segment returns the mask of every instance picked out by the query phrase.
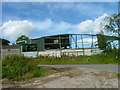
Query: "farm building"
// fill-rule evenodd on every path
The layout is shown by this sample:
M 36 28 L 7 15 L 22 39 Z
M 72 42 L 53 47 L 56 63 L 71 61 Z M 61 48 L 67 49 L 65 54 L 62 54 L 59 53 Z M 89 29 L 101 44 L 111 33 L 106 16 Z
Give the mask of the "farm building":
M 31 39 L 27 41 L 23 41 L 19 42 L 16 43 L 21 45 L 21 50 L 22 54 L 26 55 L 27 56 L 45 55 L 56 56 L 60 56 L 64 54 L 67 55 L 90 55 L 94 52 L 90 52 L 95 48 L 94 45 L 95 47 L 94 43 L 95 44 L 94 40 L 96 39 L 97 41 L 97 39 L 96 35 L 82 34 L 61 34 L 59 35 L 55 35 L 43 37 L 39 38 Z M 85 45 L 84 38 L 88 38 L 89 37 L 90 39 L 90 45 L 86 45 L 86 48 Z
M 35 57 L 40 55 L 47 56 L 54 56 L 61 57 L 62 55 L 66 55 L 70 56 L 72 55 L 76 56 L 81 55 L 89 55 L 98 54 L 102 52 L 104 50 L 110 49 L 111 48 L 110 44 L 111 45 L 113 45 L 112 47 L 116 46 L 118 45 L 118 43 L 116 44 L 112 43 L 117 40 L 117 42 L 119 38 L 114 36 L 109 36 L 97 34 L 98 35 L 84 34 L 61 34 L 59 35 L 55 35 L 43 37 L 40 38 L 30 39 L 26 41 L 25 40 L 17 42 L 17 45 L 12 45 L 2 46 L 2 49 L 0 51 L 3 57 L 7 55 L 15 54 L 19 55 L 22 54 L 26 56 Z M 108 44 L 109 42 L 109 45 L 106 45 Z M 98 46 L 99 44 L 99 48 Z
M 65 49 L 70 48 L 70 42 L 69 38 L 70 40 L 69 35 L 65 34 L 67 35 L 58 35 L 43 37 L 39 38 L 31 39 L 25 42 L 24 41 L 22 42 L 17 43 L 20 44 L 23 46 L 23 51 L 33 51 L 31 50 L 35 51 L 38 50 L 36 51 L 41 51 L 53 49 Z

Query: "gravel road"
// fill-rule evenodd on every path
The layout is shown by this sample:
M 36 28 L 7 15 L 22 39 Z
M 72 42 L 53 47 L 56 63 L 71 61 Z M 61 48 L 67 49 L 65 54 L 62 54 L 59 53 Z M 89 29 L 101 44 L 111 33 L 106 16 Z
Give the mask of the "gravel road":
M 110 72 L 106 71 L 98 71 L 93 69 L 77 68 L 78 69 L 74 69 L 74 70 L 61 73 L 57 74 L 58 76 L 58 78 L 56 78 L 56 79 L 42 85 L 37 86 L 37 88 L 118 88 L 118 79 L 114 77 L 116 77 L 115 73 Z M 48 76 L 51 77 L 56 77 L 55 75 L 50 75 L 52 76 Z
M 102 71 L 97 70 L 93 69 L 83 68 L 75 67 L 77 68 L 72 68 L 68 69 L 68 66 L 66 70 L 64 69 L 66 68 L 60 67 L 56 67 L 56 71 L 58 69 L 61 71 L 52 74 L 45 77 L 39 78 L 37 78 L 30 80 L 19 82 L 15 82 L 12 84 L 3 84 L 4 89 L 5 88 L 9 87 L 14 88 L 12 87 L 17 88 L 118 88 L 118 78 L 116 77 L 117 73 L 118 72 Z

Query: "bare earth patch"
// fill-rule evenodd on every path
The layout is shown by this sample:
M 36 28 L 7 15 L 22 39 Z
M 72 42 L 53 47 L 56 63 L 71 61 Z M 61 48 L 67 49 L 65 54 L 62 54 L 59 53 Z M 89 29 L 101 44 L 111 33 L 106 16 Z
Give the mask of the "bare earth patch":
M 9 88 L 7 87 L 16 88 L 118 88 L 118 82 L 117 73 L 105 71 L 100 71 L 92 69 L 78 68 L 50 68 L 52 69 L 56 72 L 52 74 L 45 77 L 30 79 L 32 80 L 20 81 L 12 82 L 3 80 L 3 88 Z

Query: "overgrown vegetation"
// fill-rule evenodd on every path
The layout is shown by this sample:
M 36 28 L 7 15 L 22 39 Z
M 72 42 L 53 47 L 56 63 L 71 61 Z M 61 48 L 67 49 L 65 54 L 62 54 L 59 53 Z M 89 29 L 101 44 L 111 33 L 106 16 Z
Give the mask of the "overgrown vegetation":
M 118 76 L 116 77 L 120 78 L 120 73 L 116 75 Z
M 11 56 L 7 56 L 3 59 L 2 64 L 2 78 L 5 78 L 13 80 L 20 80 L 29 79 L 34 77 L 38 77 L 46 75 L 48 73 L 47 69 L 43 68 L 37 66 L 36 61 L 35 63 L 34 59 L 28 57 L 15 55 L 9 55 Z
M 0 79 L 2 79 L 2 60 L 0 60 Z
M 83 55 L 79 56 L 69 56 L 55 57 L 44 56 L 40 56 L 35 60 L 39 63 L 37 64 L 118 64 L 118 59 L 119 59 L 118 55 L 118 51 L 116 50 L 111 51 L 113 52 L 106 53 L 102 53 L 98 55 L 84 56 Z
M 14 55 L 6 56 L 2 61 L 2 78 L 6 78 L 12 80 L 21 80 L 28 79 L 32 78 L 39 77 L 47 75 L 51 72 L 50 69 L 48 69 L 43 67 L 39 67 L 36 65 L 43 64 L 48 64 L 46 65 L 51 64 L 118 64 L 118 59 L 119 59 L 118 55 L 118 51 L 116 50 L 111 51 L 113 52 L 106 53 L 102 53 L 98 55 L 86 56 L 65 56 L 65 55 L 61 57 L 56 57 L 44 56 L 40 56 L 36 58 L 32 58 L 23 56 Z M 119 76 L 120 78 L 120 75 L 118 75 Z

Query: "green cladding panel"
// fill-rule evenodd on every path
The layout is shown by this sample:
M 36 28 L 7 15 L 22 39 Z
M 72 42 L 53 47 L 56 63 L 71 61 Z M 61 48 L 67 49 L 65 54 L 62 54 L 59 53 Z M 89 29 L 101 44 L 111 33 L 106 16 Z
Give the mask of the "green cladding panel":
M 40 38 L 36 39 L 32 39 L 32 42 L 30 43 L 34 44 L 32 43 L 37 44 L 37 51 L 41 51 L 44 50 L 44 38 Z
M 40 40 L 39 38 L 37 43 L 38 49 L 38 51 L 42 51 L 45 50 L 44 42 L 44 38 L 40 38 Z

